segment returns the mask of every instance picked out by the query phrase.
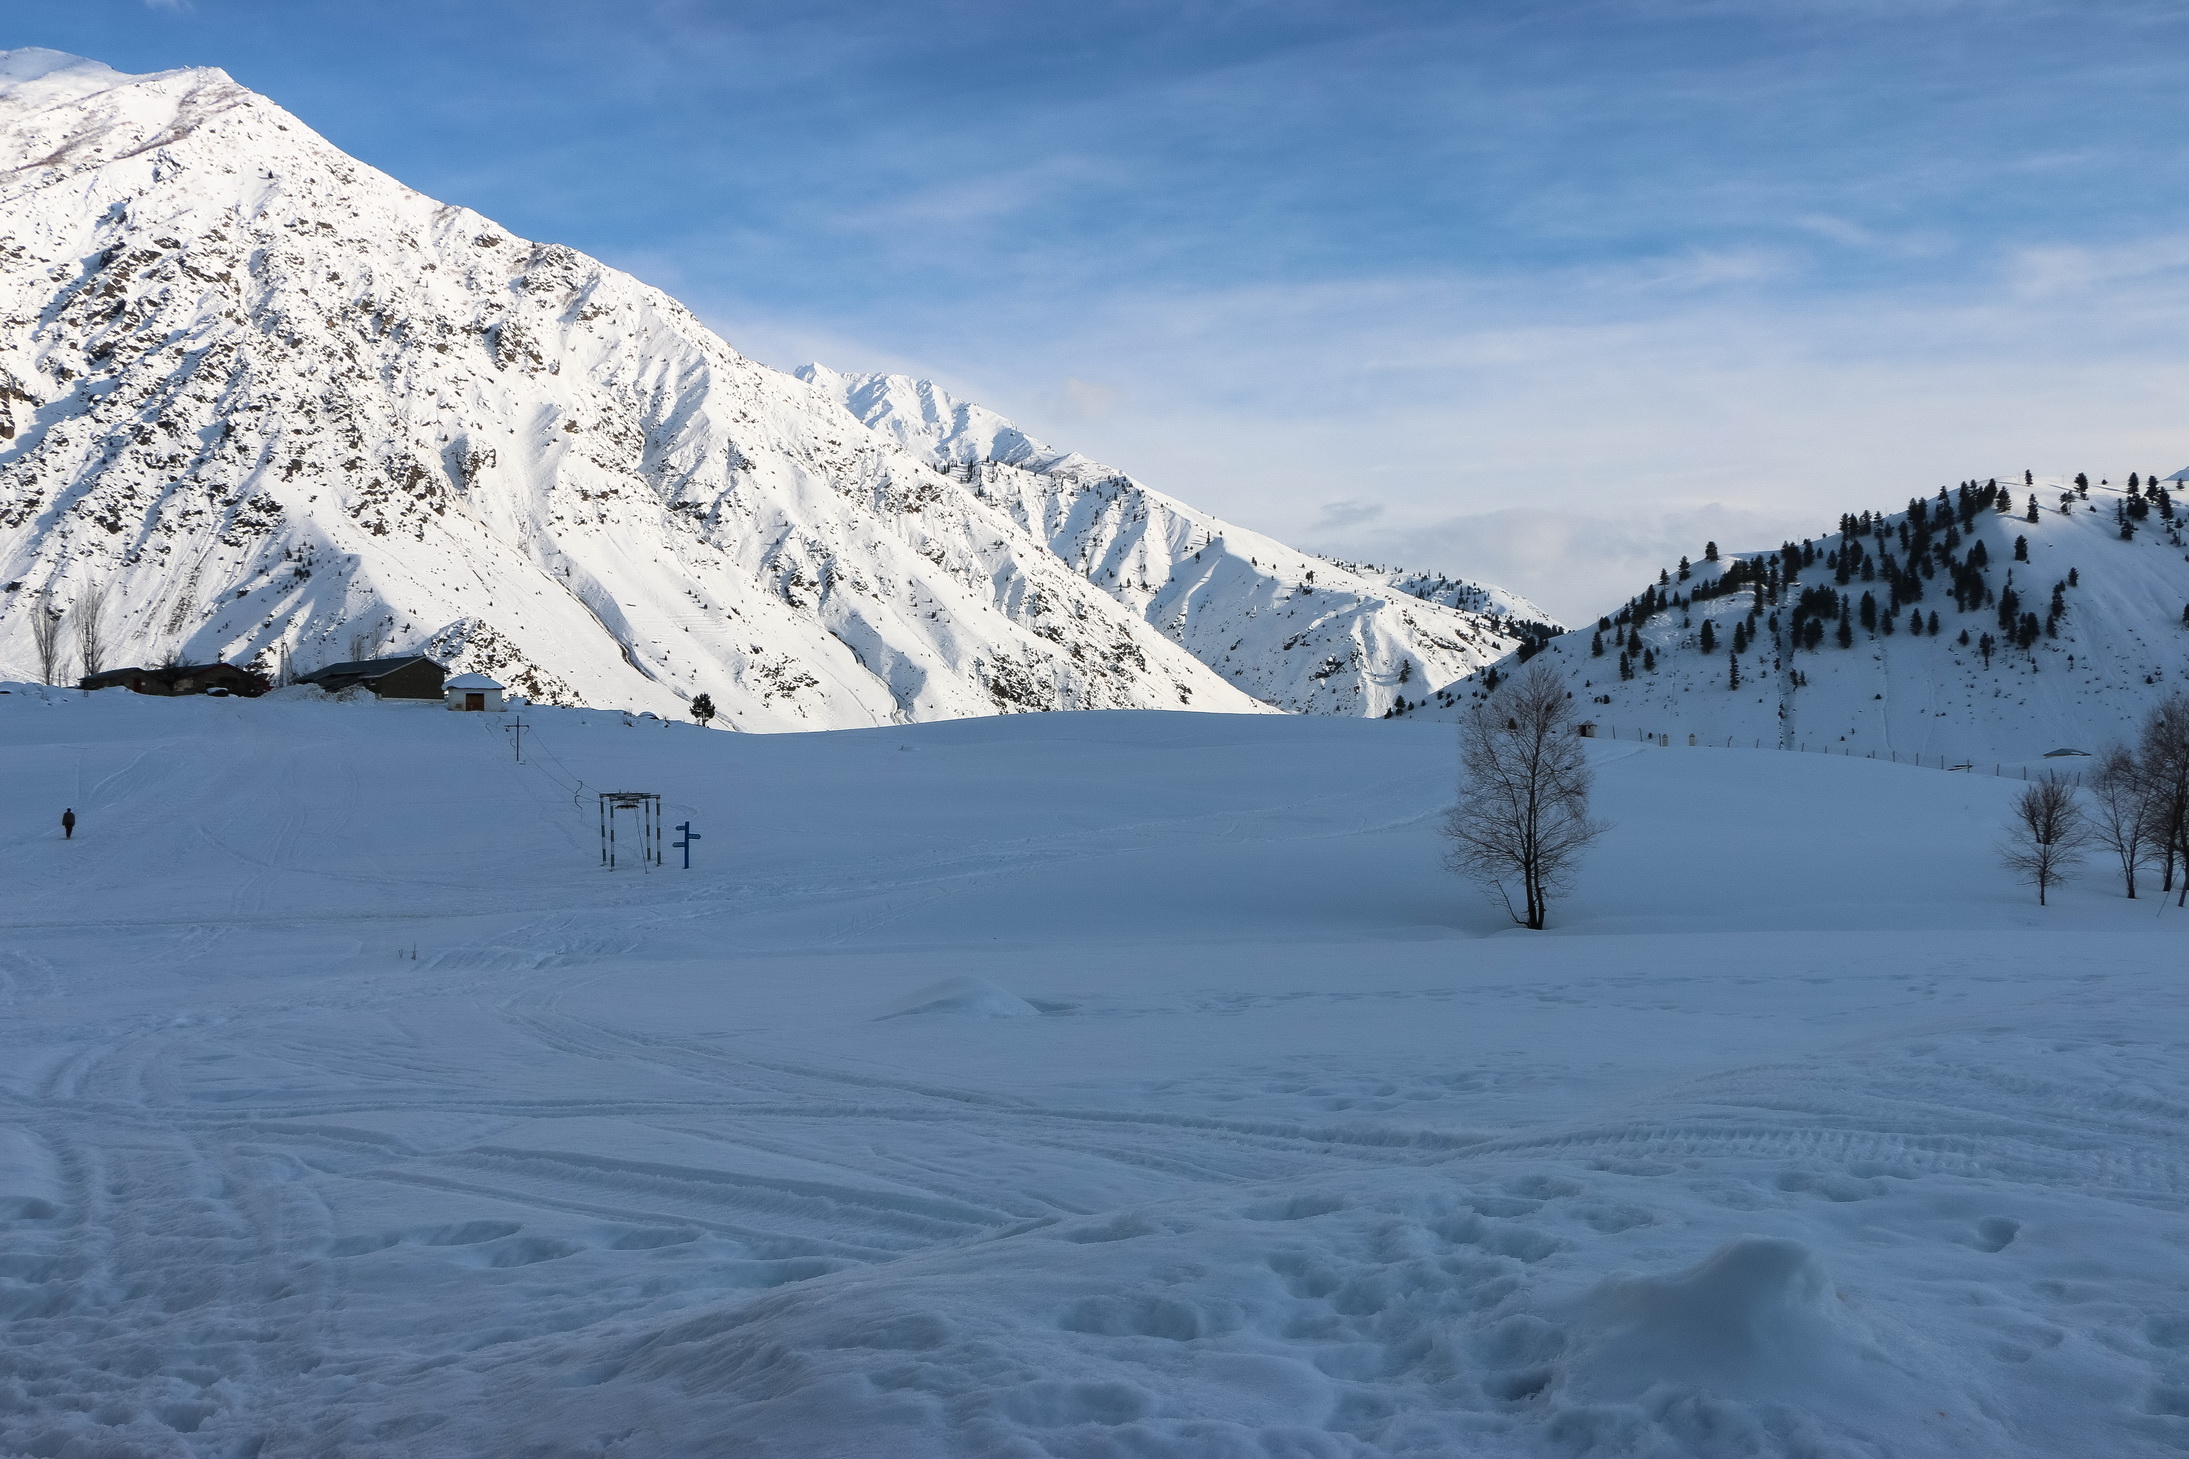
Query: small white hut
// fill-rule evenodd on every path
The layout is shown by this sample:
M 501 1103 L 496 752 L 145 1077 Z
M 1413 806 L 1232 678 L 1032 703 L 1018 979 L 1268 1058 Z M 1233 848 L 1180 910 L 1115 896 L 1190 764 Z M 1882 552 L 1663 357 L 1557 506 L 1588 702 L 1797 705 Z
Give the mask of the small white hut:
M 446 706 L 453 711 L 499 711 L 503 709 L 503 686 L 485 675 L 474 673 L 466 673 L 447 680 L 444 687 Z

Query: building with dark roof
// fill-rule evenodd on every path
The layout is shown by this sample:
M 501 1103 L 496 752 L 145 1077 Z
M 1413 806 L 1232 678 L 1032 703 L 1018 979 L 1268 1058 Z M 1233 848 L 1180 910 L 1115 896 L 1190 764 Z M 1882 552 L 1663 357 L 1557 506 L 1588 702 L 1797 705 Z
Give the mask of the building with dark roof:
M 152 668 L 134 667 L 109 670 L 82 678 L 79 686 L 86 691 L 122 686 L 137 693 L 164 697 L 218 692 L 253 698 L 268 691 L 270 684 L 262 675 L 243 667 L 222 662 L 199 665 L 172 665 Z
M 380 698 L 443 700 L 445 671 L 440 664 L 422 654 L 333 664 L 296 676 L 299 683 L 313 684 L 331 694 L 362 685 Z

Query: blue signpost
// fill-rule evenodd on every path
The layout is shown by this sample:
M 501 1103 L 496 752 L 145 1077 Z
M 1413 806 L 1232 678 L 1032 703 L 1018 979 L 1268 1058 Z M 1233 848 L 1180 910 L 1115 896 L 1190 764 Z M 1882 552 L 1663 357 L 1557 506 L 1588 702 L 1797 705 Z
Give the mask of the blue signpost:
M 691 830 L 689 821 L 678 824 L 677 829 L 683 833 L 683 839 L 671 843 L 672 849 L 681 849 L 683 853 L 683 869 L 690 869 L 691 843 L 704 838 Z

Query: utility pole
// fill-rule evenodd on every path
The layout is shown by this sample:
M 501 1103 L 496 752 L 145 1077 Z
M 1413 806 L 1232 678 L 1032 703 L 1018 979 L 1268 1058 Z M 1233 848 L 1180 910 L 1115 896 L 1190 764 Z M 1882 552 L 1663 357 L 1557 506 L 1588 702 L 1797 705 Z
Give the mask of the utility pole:
M 672 849 L 680 849 L 683 853 L 683 869 L 690 869 L 691 843 L 704 838 L 691 830 L 691 823 L 687 821 L 678 825 L 677 829 L 684 834 L 682 839 L 671 844 Z
M 505 723 L 504 728 L 513 733 L 516 763 L 522 763 L 522 733 L 528 726 L 521 719 L 521 714 L 518 719 Z

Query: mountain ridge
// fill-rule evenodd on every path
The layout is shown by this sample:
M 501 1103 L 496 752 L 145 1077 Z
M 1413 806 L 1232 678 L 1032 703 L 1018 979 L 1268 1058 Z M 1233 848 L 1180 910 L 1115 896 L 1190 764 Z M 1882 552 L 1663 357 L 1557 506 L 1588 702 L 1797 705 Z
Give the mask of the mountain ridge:
M 341 153 L 284 110 L 209 68 L 134 77 L 55 52 L 0 55 L 0 198 L 18 224 L 0 259 L 0 596 L 0 661 L 32 665 L 34 615 L 106 591 L 106 664 L 180 656 L 308 665 L 376 648 L 429 649 L 549 702 L 598 702 L 673 712 L 704 691 L 739 729 L 825 728 L 1060 707 L 1267 709 L 1097 591 L 975 494 L 869 431 L 813 387 L 741 356 L 666 295 L 561 245 L 529 243 L 470 210 L 435 202 Z
M 957 398 L 930 381 L 884 372 L 852 374 L 809 363 L 795 373 L 843 402 L 858 419 L 963 483 L 1046 545 L 1063 563 L 1259 700 L 1294 712 L 1385 715 L 1416 685 L 1445 682 L 1486 666 L 1561 625 L 1514 593 L 1437 574 L 1368 568 L 1299 550 L 1199 510 L 1085 454 L 1052 447 L 986 407 Z

